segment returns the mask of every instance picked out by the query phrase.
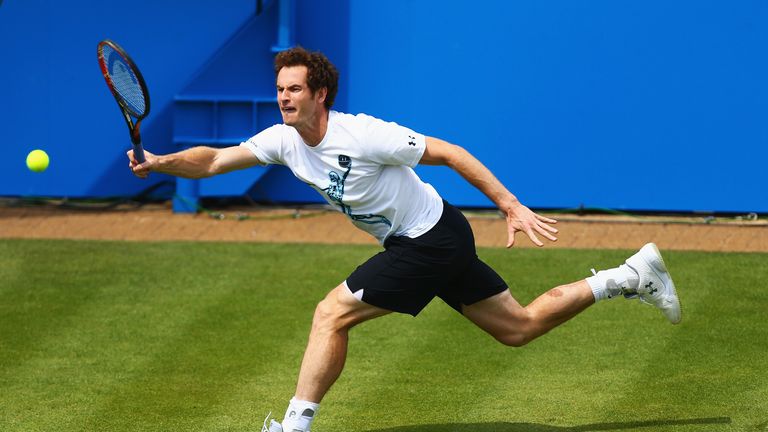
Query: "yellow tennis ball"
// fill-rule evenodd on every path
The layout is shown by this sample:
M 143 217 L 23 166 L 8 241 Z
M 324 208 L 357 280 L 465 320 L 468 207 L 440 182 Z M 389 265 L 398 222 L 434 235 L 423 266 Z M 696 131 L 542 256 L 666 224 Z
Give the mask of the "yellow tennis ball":
M 37 149 L 30 152 L 26 158 L 26 162 L 28 169 L 34 172 L 42 172 L 46 170 L 49 164 L 49 157 L 46 152 L 42 150 Z

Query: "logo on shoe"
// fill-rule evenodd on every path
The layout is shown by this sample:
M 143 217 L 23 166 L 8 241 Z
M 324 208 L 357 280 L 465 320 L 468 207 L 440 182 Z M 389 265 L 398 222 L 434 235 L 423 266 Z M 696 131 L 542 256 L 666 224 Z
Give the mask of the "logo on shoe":
M 649 283 L 644 286 L 646 287 L 644 288 L 649 289 L 649 294 L 654 294 L 652 293 L 658 292 L 658 289 L 652 287 L 653 283 L 653 281 L 650 281 Z

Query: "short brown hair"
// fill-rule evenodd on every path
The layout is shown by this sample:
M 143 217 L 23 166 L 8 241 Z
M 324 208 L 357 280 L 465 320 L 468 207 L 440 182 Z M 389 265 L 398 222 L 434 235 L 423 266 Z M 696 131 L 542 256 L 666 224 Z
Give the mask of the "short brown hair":
M 339 74 L 336 68 L 328 59 L 325 55 L 319 52 L 310 52 L 299 46 L 278 53 L 274 63 L 276 76 L 283 67 L 303 66 L 307 67 L 307 84 L 313 94 L 318 90 L 322 88 L 327 88 L 327 95 L 324 104 L 327 109 L 331 108 L 334 102 L 338 89 L 338 82 Z

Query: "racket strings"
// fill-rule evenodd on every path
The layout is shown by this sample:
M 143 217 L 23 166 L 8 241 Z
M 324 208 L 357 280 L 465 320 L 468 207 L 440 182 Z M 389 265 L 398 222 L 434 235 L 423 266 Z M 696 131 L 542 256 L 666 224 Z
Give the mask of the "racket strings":
M 140 117 L 144 115 L 146 110 L 146 103 L 143 90 L 139 80 L 128 63 L 123 58 L 119 53 L 107 45 L 103 47 L 103 58 L 105 59 L 108 73 L 114 89 L 135 117 Z

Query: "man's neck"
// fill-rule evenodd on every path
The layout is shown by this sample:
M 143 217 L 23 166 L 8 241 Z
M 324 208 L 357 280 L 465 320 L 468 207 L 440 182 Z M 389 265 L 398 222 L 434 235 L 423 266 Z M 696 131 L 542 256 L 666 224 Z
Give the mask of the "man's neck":
M 324 138 L 328 127 L 329 111 L 321 111 L 317 117 L 313 118 L 311 122 L 297 129 L 304 142 L 310 147 L 314 147 L 320 144 Z

